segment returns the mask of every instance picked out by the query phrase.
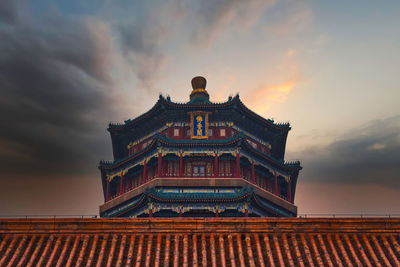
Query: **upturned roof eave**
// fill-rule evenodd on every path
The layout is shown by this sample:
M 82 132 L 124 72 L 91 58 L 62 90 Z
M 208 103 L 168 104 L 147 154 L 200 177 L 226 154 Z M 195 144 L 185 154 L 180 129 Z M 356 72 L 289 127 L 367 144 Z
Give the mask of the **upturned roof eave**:
M 243 144 L 242 142 L 242 147 L 248 150 L 249 152 L 254 153 L 259 156 L 265 159 L 274 165 L 287 170 L 293 171 L 297 170 L 301 170 L 302 168 L 299 163 L 299 165 L 290 164 L 290 165 L 285 163 L 284 161 L 280 161 L 275 158 L 260 151 L 256 149 L 251 146 L 246 142 L 244 142 Z
M 234 137 L 228 139 L 212 140 L 206 140 L 211 142 L 205 142 L 205 140 L 189 140 L 192 142 L 180 142 L 180 140 L 175 140 L 167 138 L 163 135 L 157 135 L 148 146 L 144 149 L 136 153 L 131 155 L 112 163 L 108 163 L 101 161 L 99 164 L 99 169 L 104 169 L 110 170 L 121 166 L 127 163 L 136 158 L 140 157 L 149 153 L 153 151 L 159 147 L 158 143 L 164 145 L 171 147 L 191 147 L 214 146 L 227 146 L 235 144 L 243 140 L 243 136 L 237 135 Z
M 99 169 L 106 170 L 112 170 L 121 166 L 128 163 L 136 158 L 144 156 L 149 153 L 155 150 L 159 145 L 163 145 L 169 147 L 179 147 L 183 148 L 188 147 L 203 147 L 207 146 L 220 147 L 225 147 L 239 144 L 242 147 L 260 156 L 269 162 L 278 167 L 288 170 L 293 171 L 300 170 L 303 168 L 299 165 L 288 165 L 273 158 L 255 149 L 248 144 L 243 135 L 236 135 L 228 139 L 212 140 L 206 139 L 208 140 L 176 140 L 165 137 L 165 135 L 157 135 L 148 146 L 144 149 L 136 153 L 126 157 L 116 162 L 108 163 L 100 162 Z
M 162 106 L 162 103 L 166 102 L 164 97 L 161 95 L 160 94 L 159 99 L 156 103 L 151 109 L 139 116 L 132 120 L 129 119 L 125 121 L 126 122 L 120 124 L 118 123 L 110 123 L 107 129 L 110 132 L 118 131 L 123 130 L 127 128 L 127 126 L 134 126 L 135 124 L 148 117 L 156 111 Z
M 238 107 L 242 109 L 242 111 L 248 114 L 255 119 L 256 119 L 264 124 L 274 128 L 284 130 L 287 132 L 290 130 L 291 130 L 291 128 L 289 123 L 286 123 L 278 124 L 273 121 L 269 119 L 266 119 L 256 113 L 250 109 L 240 100 L 239 95 L 237 98 L 238 103 Z
M 192 110 L 195 109 L 214 109 L 230 107 L 234 107 L 239 108 L 245 113 L 267 126 L 277 129 L 284 130 L 288 132 L 291 128 L 289 123 L 281 124 L 274 123 L 272 120 L 263 118 L 259 115 L 248 108 L 244 104 L 240 99 L 239 94 L 225 102 L 219 103 L 203 103 L 193 104 L 189 102 L 185 103 L 178 103 L 167 100 L 160 94 L 159 99 L 153 107 L 148 111 L 139 116 L 132 120 L 127 120 L 122 124 L 116 124 L 110 123 L 107 129 L 109 132 L 120 131 L 134 127 L 138 123 L 140 123 L 143 119 L 150 118 L 152 114 L 164 106 L 174 108 L 183 108 Z

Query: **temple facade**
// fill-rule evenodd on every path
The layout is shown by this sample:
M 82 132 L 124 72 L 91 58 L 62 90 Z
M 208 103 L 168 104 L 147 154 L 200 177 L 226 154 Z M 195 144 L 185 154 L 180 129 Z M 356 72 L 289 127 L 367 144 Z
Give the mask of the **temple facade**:
M 187 103 L 175 103 L 168 97 L 160 96 L 158 101 L 149 111 L 134 119 L 128 120 L 121 124 L 110 124 L 108 130 L 111 136 L 114 160 L 110 162 L 101 161 L 99 166 L 104 194 L 105 203 L 100 206 L 100 216 L 105 217 L 296 217 L 298 208 L 293 203 L 298 175 L 301 167 L 299 162 L 285 162 L 284 157 L 287 136 L 291 126 L 287 123 L 281 124 L 257 115 L 245 106 L 237 95 L 222 103 L 211 102 L 206 87 L 206 80 L 202 77 L 194 77 L 192 81 L 193 90 Z

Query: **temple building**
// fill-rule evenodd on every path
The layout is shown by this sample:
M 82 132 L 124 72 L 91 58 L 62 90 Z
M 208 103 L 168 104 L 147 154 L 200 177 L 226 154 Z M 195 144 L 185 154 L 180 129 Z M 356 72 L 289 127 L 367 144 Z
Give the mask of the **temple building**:
M 156 104 L 149 111 L 134 119 L 126 121 L 122 124 L 110 124 L 108 130 L 111 136 L 114 160 L 110 162 L 100 162 L 100 167 L 105 203 L 100 206 L 100 216 L 105 217 L 296 217 L 298 208 L 293 203 L 298 175 L 301 167 L 299 162 L 284 162 L 287 135 L 291 128 L 288 123 L 281 124 L 262 117 L 253 112 L 244 105 L 238 95 L 228 98 L 227 102 L 217 103 L 211 102 L 206 87 L 206 78 L 196 76 L 192 81 L 192 90 L 189 101 L 185 103 L 175 103 L 168 97 L 160 96 Z
M 120 125 L 110 125 L 109 130 L 111 134 L 114 156 L 114 162 L 100 162 L 105 202 L 100 208 L 100 218 L 55 218 L 0 218 L 0 266 L 108 266 L 166 266 L 203 266 L 261 266 L 400 266 L 400 218 L 386 217 L 355 218 L 297 217 L 297 209 L 293 202 L 298 174 L 301 169 L 299 162 L 289 163 L 284 162 L 285 143 L 290 126 L 286 124 L 277 124 L 261 117 L 246 108 L 237 96 L 223 103 L 212 103 L 205 88 L 206 82 L 201 76 L 192 79 L 193 89 L 188 103 L 176 103 L 162 96 L 151 110 L 135 119 Z M 140 217 L 136 218 L 117 218 L 113 217 Z

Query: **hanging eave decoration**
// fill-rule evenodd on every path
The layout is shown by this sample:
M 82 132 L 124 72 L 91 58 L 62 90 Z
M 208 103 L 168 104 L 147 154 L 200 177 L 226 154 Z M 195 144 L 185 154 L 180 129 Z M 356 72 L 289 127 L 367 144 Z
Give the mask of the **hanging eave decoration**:
M 190 118 L 190 129 L 191 139 L 208 139 L 208 131 L 209 125 L 208 120 L 208 116 L 210 112 L 197 111 L 195 112 L 189 112 Z

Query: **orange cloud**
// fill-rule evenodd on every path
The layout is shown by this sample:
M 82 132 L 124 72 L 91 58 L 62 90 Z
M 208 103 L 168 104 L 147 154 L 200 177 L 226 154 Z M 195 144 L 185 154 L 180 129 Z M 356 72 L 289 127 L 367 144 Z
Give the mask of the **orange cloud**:
M 286 102 L 288 96 L 292 90 L 295 85 L 300 81 L 296 78 L 291 78 L 279 84 L 273 85 L 266 85 L 260 86 L 249 92 L 244 96 L 247 105 L 251 106 L 252 109 L 258 113 L 263 113 L 267 111 L 273 103 L 282 103 Z

